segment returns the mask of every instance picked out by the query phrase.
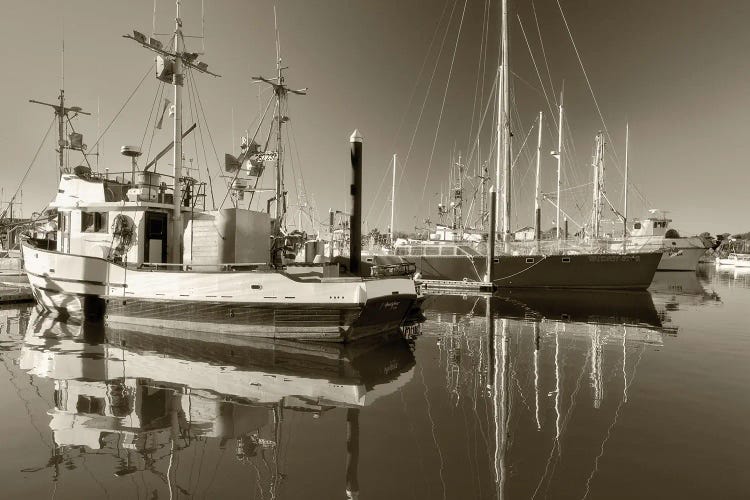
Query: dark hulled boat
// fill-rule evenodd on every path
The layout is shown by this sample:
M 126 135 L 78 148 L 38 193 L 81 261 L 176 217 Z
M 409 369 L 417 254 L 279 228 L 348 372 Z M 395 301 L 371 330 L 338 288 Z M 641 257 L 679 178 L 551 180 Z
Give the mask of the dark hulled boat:
M 662 256 L 661 251 L 635 254 L 604 253 L 513 255 L 500 255 L 493 259 L 494 284 L 500 288 L 547 288 L 645 290 L 651 283 Z M 415 264 L 420 280 L 483 281 L 486 273 L 486 257 L 469 244 L 441 243 L 420 245 L 405 245 L 396 248 L 396 255 L 381 255 L 364 258 L 376 265 L 392 264 L 408 262 Z

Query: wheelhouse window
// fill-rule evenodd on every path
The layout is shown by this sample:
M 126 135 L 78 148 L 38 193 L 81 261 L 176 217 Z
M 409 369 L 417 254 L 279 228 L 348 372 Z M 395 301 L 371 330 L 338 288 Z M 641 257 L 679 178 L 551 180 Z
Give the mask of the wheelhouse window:
M 81 233 L 108 233 L 108 216 L 107 212 L 81 212 Z
M 641 224 L 640 222 L 636 222 L 634 225 L 634 229 L 641 229 Z

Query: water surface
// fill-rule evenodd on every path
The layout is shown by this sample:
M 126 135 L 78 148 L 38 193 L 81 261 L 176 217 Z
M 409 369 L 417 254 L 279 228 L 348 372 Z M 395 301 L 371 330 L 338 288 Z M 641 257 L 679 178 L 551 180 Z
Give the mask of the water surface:
M 200 341 L 189 333 L 143 328 L 139 330 L 59 323 L 24 307 L 0 308 L 0 399 L 4 437 L 0 442 L 0 475 L 5 497 L 104 498 L 371 498 L 748 498 L 750 479 L 745 470 L 750 454 L 750 336 L 746 324 L 750 301 L 750 275 L 711 267 L 698 273 L 659 273 L 649 293 L 616 292 L 510 293 L 493 297 L 431 296 L 424 303 L 425 322 L 410 328 L 411 341 L 396 337 L 387 342 L 343 346 L 253 341 Z

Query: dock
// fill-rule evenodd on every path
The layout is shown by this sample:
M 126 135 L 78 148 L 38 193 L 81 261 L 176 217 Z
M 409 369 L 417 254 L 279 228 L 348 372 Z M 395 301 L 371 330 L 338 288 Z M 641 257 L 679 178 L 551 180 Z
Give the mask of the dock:
M 19 283 L 0 281 L 0 304 L 4 304 L 20 302 L 28 302 L 34 300 L 30 285 L 22 283 Z
M 447 290 L 474 292 L 484 292 L 491 293 L 495 290 L 495 286 L 493 283 L 474 281 L 431 280 L 416 280 L 417 283 L 423 291 L 440 290 L 442 291 Z

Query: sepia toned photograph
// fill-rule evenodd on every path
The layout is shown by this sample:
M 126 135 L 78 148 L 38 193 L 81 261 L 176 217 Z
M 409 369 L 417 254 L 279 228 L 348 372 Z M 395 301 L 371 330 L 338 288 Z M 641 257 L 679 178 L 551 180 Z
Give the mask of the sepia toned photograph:
M 1 0 L 2 91 L 5 119 L 0 121 L 0 419 L 0 482 L 8 499 L 506 499 L 750 499 L 750 322 L 750 212 L 748 208 L 750 121 L 750 2 L 739 0 Z

